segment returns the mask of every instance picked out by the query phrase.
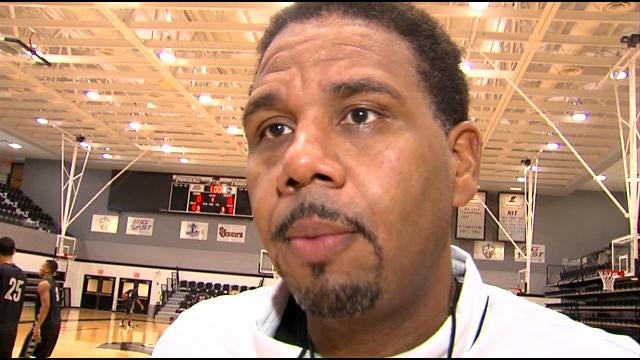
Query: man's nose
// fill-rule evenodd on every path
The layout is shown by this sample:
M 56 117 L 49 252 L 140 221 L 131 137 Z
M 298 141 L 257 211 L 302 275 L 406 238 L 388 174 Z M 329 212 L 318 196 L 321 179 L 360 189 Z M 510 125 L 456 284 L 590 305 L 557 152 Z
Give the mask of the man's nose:
M 294 133 L 294 138 L 283 158 L 284 164 L 277 180 L 278 191 L 283 195 L 292 194 L 308 185 L 315 184 L 332 188 L 338 188 L 343 186 L 346 179 L 346 172 L 335 139 L 336 134 L 328 133 L 329 129 L 313 124 L 305 124 L 297 127 Z

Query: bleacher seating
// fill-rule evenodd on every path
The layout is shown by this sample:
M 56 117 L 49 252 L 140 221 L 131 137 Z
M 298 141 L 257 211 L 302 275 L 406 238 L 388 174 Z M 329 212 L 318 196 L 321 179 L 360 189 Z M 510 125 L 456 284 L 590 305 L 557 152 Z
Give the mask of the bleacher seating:
M 42 279 L 38 272 L 30 272 L 26 271 L 25 273 L 27 276 L 27 280 L 24 291 L 25 291 L 24 298 L 24 302 L 35 302 L 37 295 L 37 288 L 38 284 Z M 54 278 L 59 287 L 59 294 L 62 295 L 62 290 L 64 282 L 65 272 L 56 272 Z
M 181 280 L 179 283 L 179 291 L 187 291 L 188 289 L 188 284 L 186 280 Z
M 4 183 L 0 183 L 0 221 L 16 225 L 28 227 L 44 231 L 56 233 L 60 233 L 60 229 L 56 225 L 52 217 L 46 213 L 19 189 L 14 188 Z
M 180 313 L 186 310 L 200 301 L 225 295 L 233 295 L 245 291 L 257 288 L 254 286 L 249 287 L 245 285 L 229 284 L 224 284 L 199 281 L 190 281 L 182 280 L 180 283 L 180 289 L 183 290 L 183 284 L 184 286 L 184 290 L 187 291 L 183 299 L 180 303 L 176 313 Z

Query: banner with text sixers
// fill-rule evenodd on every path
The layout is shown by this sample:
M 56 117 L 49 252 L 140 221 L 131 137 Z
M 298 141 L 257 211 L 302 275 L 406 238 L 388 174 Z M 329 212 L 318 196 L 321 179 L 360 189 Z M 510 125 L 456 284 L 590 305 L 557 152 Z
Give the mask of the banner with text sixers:
M 246 225 L 218 224 L 217 235 L 217 241 L 227 242 L 244 243 L 245 241 L 246 229 Z

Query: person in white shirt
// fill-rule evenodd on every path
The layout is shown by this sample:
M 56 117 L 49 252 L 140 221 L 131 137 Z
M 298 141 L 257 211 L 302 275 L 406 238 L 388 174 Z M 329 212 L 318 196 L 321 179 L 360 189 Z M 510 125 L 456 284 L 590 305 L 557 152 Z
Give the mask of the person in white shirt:
M 155 344 L 154 357 L 336 357 L 431 356 L 435 357 L 488 356 L 640 356 L 640 347 L 632 339 L 595 329 L 483 283 L 469 255 L 451 245 L 451 209 L 466 204 L 477 191 L 482 136 L 468 120 L 468 88 L 459 67 L 461 52 L 431 16 L 407 3 L 298 3 L 282 10 L 273 18 L 258 47 L 259 64 L 242 119 L 248 143 L 247 183 L 257 231 L 282 279 L 274 286 L 204 301 L 182 313 Z

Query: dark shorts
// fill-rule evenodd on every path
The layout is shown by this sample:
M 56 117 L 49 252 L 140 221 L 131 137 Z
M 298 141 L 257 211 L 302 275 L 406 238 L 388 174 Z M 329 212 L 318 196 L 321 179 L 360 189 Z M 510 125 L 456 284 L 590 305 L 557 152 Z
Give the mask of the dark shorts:
M 34 346 L 33 335 L 33 328 L 28 334 L 23 345 L 20 357 L 28 357 L 33 356 L 37 358 L 41 358 L 50 357 L 54 349 L 57 342 L 60 330 L 60 324 L 44 324 L 41 328 L 41 342 Z
M 0 331 L 0 358 L 11 358 L 16 337 L 17 333 L 17 325 L 15 328 L 10 330 L 4 331 Z

